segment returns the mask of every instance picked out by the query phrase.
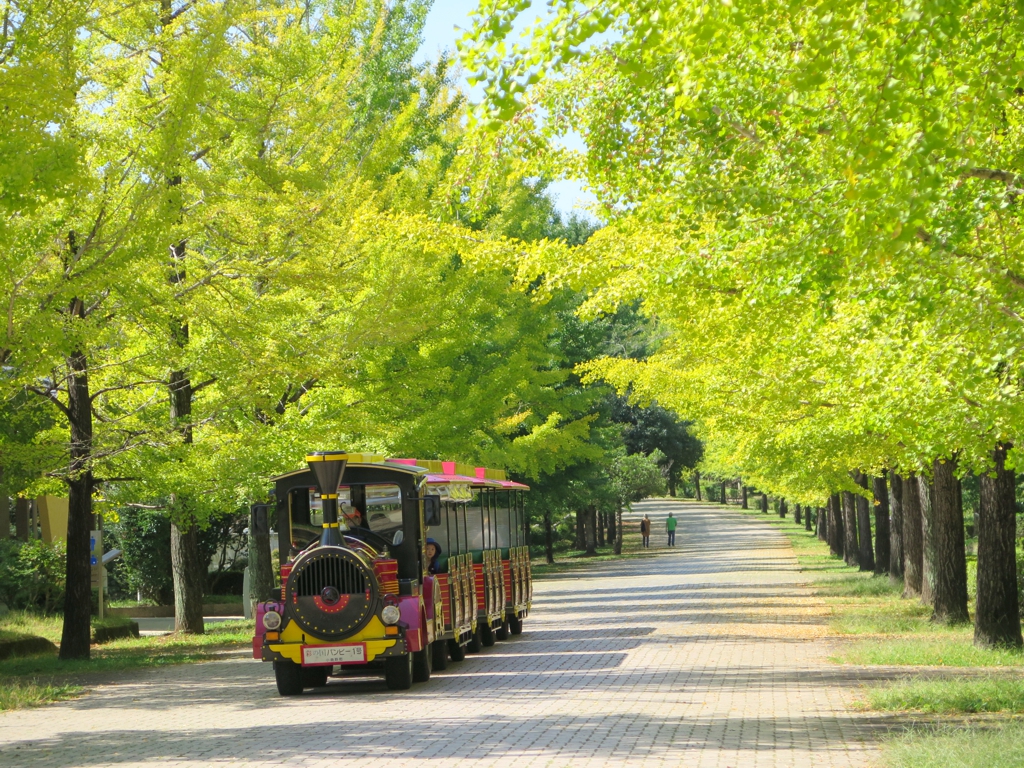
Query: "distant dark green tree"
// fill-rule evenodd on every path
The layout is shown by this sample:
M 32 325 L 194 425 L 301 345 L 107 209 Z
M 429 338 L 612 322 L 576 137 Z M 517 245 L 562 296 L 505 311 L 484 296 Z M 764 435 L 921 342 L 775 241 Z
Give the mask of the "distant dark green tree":
M 703 443 L 689 431 L 689 423 L 681 419 L 674 413 L 656 404 L 645 407 L 631 405 L 624 398 L 617 398 L 613 418 L 625 425 L 623 436 L 628 453 L 648 455 L 658 449 L 664 456 L 660 466 L 667 480 L 670 495 L 675 496 L 681 473 L 696 466 L 703 455 Z
M 622 516 L 623 509 L 633 503 L 664 492 L 665 480 L 659 462 L 664 461 L 664 454 L 656 449 L 649 455 L 635 453 L 617 458 L 612 464 L 609 470 L 610 486 L 616 502 L 617 532 L 614 549 L 616 554 L 621 554 L 623 537 Z

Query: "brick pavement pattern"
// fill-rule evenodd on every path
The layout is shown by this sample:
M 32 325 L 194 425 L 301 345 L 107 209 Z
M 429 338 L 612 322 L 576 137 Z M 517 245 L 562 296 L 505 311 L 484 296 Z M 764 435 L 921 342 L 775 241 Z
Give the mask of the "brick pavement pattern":
M 627 524 L 634 526 L 644 511 L 653 518 L 652 555 L 553 576 L 536 582 L 535 607 L 522 635 L 472 656 L 407 692 L 388 692 L 379 678 L 342 679 L 297 698 L 278 698 L 270 665 L 241 658 L 148 671 L 93 690 L 81 700 L 0 715 L 0 765 L 8 768 L 153 765 L 192 766 L 421 766 L 685 766 L 704 767 L 861 766 L 873 761 L 876 730 L 871 718 L 849 710 L 857 672 L 828 664 L 824 605 L 808 592 L 785 537 L 749 516 L 694 502 L 650 501 L 637 505 Z M 664 518 L 671 509 L 680 519 L 676 548 L 665 549 Z

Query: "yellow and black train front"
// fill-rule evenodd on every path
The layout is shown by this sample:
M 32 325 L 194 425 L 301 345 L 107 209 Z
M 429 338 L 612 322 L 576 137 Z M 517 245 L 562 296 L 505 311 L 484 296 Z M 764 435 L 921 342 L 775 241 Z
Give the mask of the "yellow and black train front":
M 422 487 L 425 470 L 415 466 L 390 464 L 379 457 L 336 453 L 311 455 L 310 467 L 316 456 L 339 457 L 345 470 L 321 479 L 321 473 L 303 469 L 275 479 L 279 550 L 282 554 L 280 598 L 257 605 L 254 657 L 273 662 L 279 690 L 284 695 L 293 695 L 305 688 L 324 684 L 337 666 L 366 665 L 383 670 L 389 687 L 403 689 L 412 684 L 415 656 L 422 655 L 433 638 L 433 610 L 427 608 L 422 597 L 423 554 Z

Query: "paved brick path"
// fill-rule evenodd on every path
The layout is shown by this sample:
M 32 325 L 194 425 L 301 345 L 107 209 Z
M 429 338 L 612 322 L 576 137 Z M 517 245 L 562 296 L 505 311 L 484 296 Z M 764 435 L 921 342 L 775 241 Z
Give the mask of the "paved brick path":
M 849 670 L 827 664 L 821 604 L 804 588 L 789 546 L 778 532 L 734 512 L 676 502 L 648 502 L 637 507 L 654 518 L 654 545 L 664 545 L 662 517 L 672 508 L 681 519 L 676 550 L 545 579 L 536 585 L 536 608 L 523 635 L 476 655 L 404 693 L 387 692 L 380 680 L 345 680 L 295 699 L 278 698 L 269 666 L 241 658 L 146 672 L 73 702 L 0 715 L 0 766 L 252 765 L 333 766 L 407 765 L 552 766 L 861 766 L 872 761 L 874 731 L 870 719 L 847 709 L 855 683 Z

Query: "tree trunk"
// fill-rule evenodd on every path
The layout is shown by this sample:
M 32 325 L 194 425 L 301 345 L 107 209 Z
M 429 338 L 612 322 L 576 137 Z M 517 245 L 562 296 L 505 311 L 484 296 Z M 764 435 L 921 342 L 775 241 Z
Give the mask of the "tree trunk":
M 252 505 L 250 512 L 249 537 L 249 564 L 251 580 L 251 595 L 253 600 L 252 615 L 256 614 L 255 603 L 270 600 L 274 597 L 274 576 L 271 552 L 268 514 L 269 510 L 267 505 Z
M 907 598 L 920 595 L 922 590 L 923 574 L 923 525 L 920 495 L 922 486 L 917 476 L 910 474 L 902 482 L 903 500 L 904 587 L 903 597 Z
M 203 596 L 207 569 L 201 561 L 198 544 L 198 528 L 185 512 L 176 509 L 171 526 L 171 558 L 175 605 L 175 632 L 194 634 L 204 633 L 203 610 Z
M 696 500 L 700 501 L 702 500 L 700 484 L 700 473 L 696 470 L 694 473 L 694 479 Z
M 860 554 L 858 537 L 856 504 L 852 493 L 848 491 L 842 491 L 842 497 L 844 540 L 844 560 L 848 565 L 859 567 L 859 558 Z
M 593 556 L 597 554 L 596 549 L 596 532 L 597 514 L 596 507 L 592 506 L 588 509 L 586 516 L 586 524 L 585 528 L 586 536 L 586 547 L 585 556 Z
M 967 577 L 963 514 L 955 471 L 956 462 L 952 459 L 934 461 L 934 534 L 936 550 L 935 569 L 934 620 L 950 624 L 970 622 L 968 610 Z
M 827 515 L 824 508 L 820 507 L 816 507 L 816 534 L 819 541 L 827 542 L 828 538 L 828 524 Z
M 748 490 L 747 486 L 743 485 L 741 487 L 741 508 L 745 510 L 749 509 L 748 502 Z
M 892 471 L 889 477 L 890 522 L 889 575 L 895 581 L 902 581 L 904 576 L 903 512 L 903 485 L 902 476 Z
M 617 534 L 615 538 L 614 551 L 615 555 L 621 555 L 624 531 L 622 519 L 623 511 L 623 505 L 619 502 L 616 513 L 616 526 Z
M 1016 480 L 1014 470 L 1005 468 L 1006 447 L 1000 446 L 994 451 L 995 475 L 984 474 L 979 477 L 980 502 L 978 523 L 977 596 L 974 642 L 981 647 L 1001 646 L 1022 647 L 1022 639 L 1018 593 L 1015 539 L 1016 534 L 1015 495 Z
M 553 549 L 553 529 L 550 509 L 545 508 L 543 515 L 544 541 L 545 547 L 545 559 L 547 564 L 554 564 Z
M 802 508 L 800 504 L 796 504 L 794 508 L 794 522 L 798 525 L 802 523 L 803 517 Z
M 677 493 L 677 482 L 676 475 L 670 470 L 667 478 L 668 484 L 668 488 L 670 497 L 676 497 Z
M 833 555 L 839 557 L 844 557 L 845 534 L 843 525 L 844 521 L 840 494 L 834 494 L 829 497 L 828 508 L 828 521 L 827 526 L 830 550 Z
M 780 518 L 785 518 L 787 513 L 787 507 L 786 502 L 784 498 L 780 498 L 778 506 L 778 514 Z
M 873 484 L 875 527 L 875 574 L 881 574 L 888 573 L 890 561 L 890 526 L 889 499 L 886 479 L 884 475 L 873 478 Z
M 721 502 L 724 506 L 727 502 L 727 484 L 723 481 L 721 484 Z
M 804 510 L 805 531 L 813 531 L 812 522 L 812 518 L 811 507 L 807 506 Z
M 936 544 L 934 530 L 934 506 L 933 485 L 924 477 L 919 475 L 918 480 L 921 511 L 922 533 L 922 552 L 923 550 L 921 597 L 922 602 L 929 606 L 934 605 Z
M 605 547 L 605 527 L 606 523 L 605 518 L 605 514 L 602 510 L 596 513 L 596 529 L 597 547 Z
M 579 551 L 584 551 L 586 547 L 585 524 L 586 511 L 582 510 L 577 510 L 575 514 L 576 522 L 576 528 L 575 549 Z
M 187 498 L 176 498 L 172 508 L 171 543 L 172 565 L 172 576 L 175 604 L 175 632 L 199 634 L 204 633 L 203 610 L 203 599 L 208 571 L 208 564 L 201 562 L 198 545 L 198 528 Z M 171 422 L 179 431 L 185 444 L 190 446 L 193 440 L 191 421 L 192 387 L 186 372 L 173 371 L 169 381 Z M 182 333 L 187 343 L 188 327 L 183 327 Z
M 607 513 L 608 530 L 607 539 L 609 544 L 612 544 L 616 541 L 618 528 L 617 513 L 613 512 Z
M 767 494 L 762 492 L 760 495 L 761 496 L 760 503 L 762 513 L 767 514 L 769 510 L 769 506 L 768 501 Z
M 69 372 L 67 417 L 70 429 L 69 471 L 67 481 L 69 497 L 67 538 L 65 607 L 59 658 L 63 660 L 90 658 L 91 626 L 91 588 L 90 533 L 93 523 L 92 499 L 93 479 L 90 463 L 93 441 L 92 405 L 88 377 L 88 361 L 84 352 L 76 351 L 67 358 Z M 72 314 L 81 319 L 81 301 L 72 300 Z
M 871 505 L 867 498 L 858 494 L 855 499 L 857 509 L 859 553 L 859 566 L 861 571 L 873 571 L 875 567 L 871 527 Z M 858 471 L 856 475 L 856 483 L 866 490 L 869 484 L 867 476 Z

